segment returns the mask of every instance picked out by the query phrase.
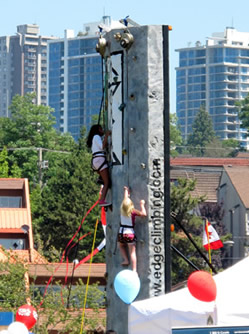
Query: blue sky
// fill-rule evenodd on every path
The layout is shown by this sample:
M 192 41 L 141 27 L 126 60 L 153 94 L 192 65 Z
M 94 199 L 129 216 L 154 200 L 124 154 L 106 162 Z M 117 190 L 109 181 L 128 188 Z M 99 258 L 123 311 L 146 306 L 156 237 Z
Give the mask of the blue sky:
M 40 35 L 51 35 L 62 37 L 65 29 L 74 29 L 76 33 L 82 29 L 84 23 L 99 21 L 103 15 L 110 15 L 114 20 L 118 20 L 128 15 L 135 21 L 142 25 L 172 25 L 173 29 L 170 33 L 170 96 L 171 112 L 175 112 L 175 68 L 178 64 L 178 55 L 174 49 L 185 47 L 190 44 L 194 46 L 196 41 L 205 42 L 206 38 L 214 32 L 222 32 L 228 26 L 232 26 L 240 31 L 249 32 L 249 23 L 248 19 L 249 7 L 249 0 L 210 0 L 206 1 L 196 0 L 128 0 L 124 1 L 116 0 L 23 0 L 0 0 L 1 10 L 0 36 L 16 34 L 16 25 L 36 23 L 40 25 Z

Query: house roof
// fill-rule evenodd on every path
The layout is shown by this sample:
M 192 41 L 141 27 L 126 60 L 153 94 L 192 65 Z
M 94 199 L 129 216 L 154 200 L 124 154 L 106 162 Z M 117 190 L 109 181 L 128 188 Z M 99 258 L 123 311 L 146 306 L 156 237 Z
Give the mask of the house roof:
M 249 167 L 243 166 L 234 166 L 230 167 L 226 166 L 225 170 L 232 183 L 234 187 L 237 191 L 240 198 L 246 208 L 249 208 L 249 195 L 248 191 L 249 187 Z
M 24 231 L 20 228 L 24 225 L 26 225 L 30 226 L 30 215 L 29 211 L 25 208 L 1 208 L 0 213 L 0 232 L 3 232 L 2 229 L 8 229 L 8 232 L 15 232 L 10 230 L 14 229 L 18 229 L 18 233 L 24 233 Z
M 205 202 L 217 202 L 217 195 L 216 191 L 219 185 L 221 174 L 222 173 L 214 173 L 196 172 L 189 170 L 187 171 L 183 169 L 178 169 L 180 170 L 171 170 L 170 173 L 170 178 L 173 179 L 184 178 L 191 179 L 195 179 L 196 181 L 196 185 L 195 190 L 191 193 L 193 197 L 206 196 L 206 198 Z
M 102 309 L 100 308 L 97 310 L 87 308 L 84 310 L 85 314 L 86 319 L 95 319 L 95 321 L 97 317 L 99 324 L 97 325 L 96 323 L 96 329 L 98 325 L 102 325 L 103 322 L 105 322 L 106 316 L 106 309 Z M 56 325 L 49 324 L 47 329 L 49 330 L 49 333 L 54 334 L 59 332 L 57 331 L 63 331 L 61 330 L 65 329 L 65 324 L 69 323 L 68 322 L 68 321 L 64 322 L 60 322 L 55 324 Z M 80 309 L 78 310 L 74 310 L 70 311 L 71 318 L 82 317 L 82 312 L 84 311 Z M 41 324 L 42 324 L 47 321 L 47 315 L 45 314 L 39 314 L 39 316 L 37 321 L 38 327 L 40 323 Z M 84 328 L 86 329 L 91 326 L 85 324 Z
M 189 157 L 176 157 L 170 159 L 170 165 L 173 166 L 206 166 L 221 167 L 226 165 L 230 165 L 235 166 L 235 165 L 240 166 L 249 166 L 249 159 L 241 158 L 215 158 L 201 157 L 197 158 Z
M 29 255 L 31 259 L 34 255 L 35 260 L 39 257 L 31 250 L 34 250 L 33 236 L 31 214 L 29 192 L 28 179 L 6 178 L 0 178 L 0 190 L 3 197 L 6 192 L 12 196 L 16 196 L 17 193 L 22 193 L 23 202 L 23 207 L 19 208 L 0 208 L 0 233 L 17 234 L 26 234 L 30 250 Z
M 6 250 L 4 251 L 1 246 L 0 249 L 0 261 L 7 261 L 8 259 L 8 253 L 10 256 L 9 262 L 10 260 L 13 264 L 14 263 L 16 262 L 16 258 L 23 263 L 24 263 L 45 264 L 49 262 L 40 254 L 34 249 L 26 250 Z M 32 258 L 32 262 L 31 260 Z
M 25 184 L 25 179 L 9 178 L 0 178 L 0 189 L 13 190 L 23 189 Z
M 68 263 L 68 268 L 66 263 L 50 263 L 46 264 L 29 264 L 29 273 L 34 276 L 45 277 L 51 277 L 52 274 L 54 278 L 60 278 L 62 277 L 74 275 L 74 277 L 88 277 L 89 273 L 90 264 L 86 263 L 81 265 L 73 272 L 74 263 Z M 106 263 L 92 263 L 91 266 L 90 276 L 97 278 L 104 278 L 106 271 Z

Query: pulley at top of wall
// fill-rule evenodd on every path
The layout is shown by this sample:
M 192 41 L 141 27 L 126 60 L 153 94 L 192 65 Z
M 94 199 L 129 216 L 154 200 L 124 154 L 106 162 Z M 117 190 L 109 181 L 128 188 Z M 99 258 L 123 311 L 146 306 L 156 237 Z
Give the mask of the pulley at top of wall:
M 101 35 L 100 36 L 98 42 L 96 46 L 96 51 L 101 54 L 102 57 L 104 57 L 105 52 L 107 44 L 107 42 L 105 38 Z
M 120 42 L 120 46 L 125 49 L 128 50 L 130 48 L 134 41 L 134 37 L 133 36 L 128 29 L 125 29 L 123 33 L 117 32 L 119 33 L 114 34 L 114 38 L 118 41 Z

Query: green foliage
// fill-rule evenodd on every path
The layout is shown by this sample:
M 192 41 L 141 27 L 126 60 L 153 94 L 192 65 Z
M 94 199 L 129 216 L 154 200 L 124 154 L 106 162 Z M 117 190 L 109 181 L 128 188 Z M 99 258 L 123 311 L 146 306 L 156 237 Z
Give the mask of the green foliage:
M 201 203 L 205 200 L 204 196 L 197 197 L 193 197 L 190 193 L 194 191 L 196 183 L 196 180 L 192 179 L 189 179 L 179 178 L 176 185 L 172 185 L 171 188 L 171 211 L 175 213 L 181 220 L 184 219 L 189 219 L 190 215 L 189 212 L 190 212 L 194 209 Z
M 70 287 L 63 287 L 63 284 L 57 283 L 50 287 L 45 295 L 44 299 L 40 296 L 39 292 L 35 286 L 31 287 L 31 289 L 36 297 L 33 300 L 33 304 L 38 306 L 41 300 L 43 300 L 42 308 L 39 309 L 39 318 L 33 330 L 36 334 L 46 334 L 57 326 L 62 328 L 58 333 L 66 333 L 79 334 L 82 325 L 82 321 L 84 320 L 83 333 L 86 333 L 86 328 L 93 329 L 97 327 L 97 325 L 105 325 L 105 319 L 99 318 L 100 310 L 104 308 L 105 298 L 105 293 L 100 290 L 97 284 L 93 284 L 86 289 L 86 287 L 80 279 L 77 284 L 70 289 Z M 86 307 L 91 309 L 91 316 L 85 311 L 83 320 L 83 310 L 86 291 L 87 291 L 87 300 Z
M 74 287 L 64 286 L 63 282 L 51 283 L 46 294 L 40 292 L 40 287 L 34 285 L 35 277 L 31 277 L 32 282 L 29 289 L 25 285 L 25 275 L 27 272 L 28 265 L 23 264 L 18 258 L 5 252 L 9 260 L 5 262 L 0 262 L 0 306 L 2 311 L 10 311 L 15 314 L 18 308 L 22 305 L 27 304 L 28 298 L 38 313 L 38 320 L 32 331 L 37 334 L 48 334 L 50 330 L 59 325 L 61 329 L 58 333 L 67 333 L 78 334 L 81 328 L 83 308 L 85 299 L 86 288 L 81 279 Z M 99 315 L 100 309 L 105 307 L 105 293 L 100 290 L 97 284 L 89 286 L 87 292 L 86 307 L 91 309 L 91 317 L 85 312 L 84 323 L 84 329 L 83 333 L 86 333 L 86 328 L 94 329 L 99 324 L 104 325 L 105 319 L 100 319 Z M 10 262 L 10 258 L 15 259 L 15 261 Z M 39 304 L 43 301 L 41 308 Z
M 67 134 L 63 135 L 57 133 L 53 126 L 55 123 L 55 117 L 52 115 L 53 111 L 50 107 L 40 105 L 38 106 L 33 103 L 35 98 L 35 94 L 28 94 L 24 96 L 17 95 L 12 99 L 12 103 L 10 107 L 11 114 L 11 118 L 0 118 L 0 147 L 6 146 L 9 151 L 8 156 L 9 169 L 19 176 L 21 171 L 21 177 L 28 178 L 31 185 L 40 183 L 39 182 L 38 156 L 39 152 L 38 148 L 44 148 L 43 153 L 43 160 L 47 160 L 46 157 L 48 150 L 71 150 L 75 144 L 73 138 Z
M 4 147 L 4 148 L 0 153 L 0 177 L 3 178 L 7 178 L 9 175 L 9 165 L 7 159 L 8 153 L 6 147 Z
M 237 140 L 233 139 L 224 140 L 222 141 L 215 137 L 212 141 L 205 146 L 204 155 L 204 156 L 209 157 L 231 157 L 235 156 L 240 149 L 240 144 Z
M 177 125 L 177 119 L 176 114 L 170 114 L 170 155 L 174 157 L 178 155 L 177 148 L 178 145 L 179 147 L 182 143 L 182 138 L 180 130 L 178 126 Z
M 20 178 L 21 176 L 21 169 L 18 167 L 16 162 L 13 163 L 10 169 L 9 165 L 8 152 L 6 147 L 4 147 L 2 151 L 0 153 L 0 177 L 3 178 L 13 177 L 14 178 Z
M 91 154 L 87 151 L 84 139 L 81 138 L 78 145 L 72 153 L 68 155 L 64 155 L 62 159 L 58 159 L 55 163 L 51 162 L 50 166 L 45 175 L 46 183 L 43 188 L 41 193 L 39 202 L 37 202 L 38 207 L 33 212 L 33 221 L 35 229 L 36 241 L 43 250 L 43 254 L 51 261 L 51 248 L 53 248 L 58 251 L 58 255 L 62 253 L 69 241 L 74 235 L 78 229 L 84 216 L 98 198 L 99 187 L 95 184 L 96 176 L 90 168 L 91 160 Z M 100 209 L 98 205 L 88 216 L 79 232 L 73 242 L 78 242 L 78 238 L 89 232 L 92 233 L 78 243 L 68 256 L 71 260 L 77 257 L 81 259 L 90 253 L 93 239 L 95 222 L 100 215 Z M 97 238 L 97 242 L 101 241 L 104 237 L 101 224 L 99 224 Z M 94 257 L 94 261 L 104 261 L 103 253 L 100 253 Z M 52 256 L 54 256 L 55 252 L 52 252 Z M 41 242 L 39 243 L 38 236 Z
M 221 235 L 225 234 L 224 228 L 222 222 L 223 212 L 222 205 L 211 205 L 211 206 L 204 202 L 205 198 L 204 196 L 194 197 L 192 195 L 196 185 L 196 181 L 192 179 L 178 179 L 177 185 L 171 185 L 171 212 L 174 212 L 176 219 L 180 222 L 203 253 L 207 256 L 206 252 L 202 245 L 203 222 L 202 218 L 195 213 L 197 209 L 201 210 L 201 215 L 210 219 L 215 219 L 218 224 L 219 228 L 217 231 Z M 172 222 L 175 226 L 175 229 L 171 236 L 172 245 L 176 247 L 184 256 L 200 269 L 204 270 L 208 269 L 203 260 L 194 246 L 177 223 L 172 218 Z M 189 275 L 194 269 L 182 258 L 174 252 L 172 252 L 172 284 L 174 285 L 187 279 Z M 217 269 L 221 268 L 221 250 L 213 251 L 214 264 Z
M 55 120 L 52 108 L 34 104 L 35 94 L 28 94 L 22 97 L 17 95 L 13 98 L 11 106 L 11 118 L 0 118 L 0 147 L 7 147 L 1 151 L 0 160 L 0 176 L 5 177 L 20 177 L 29 178 L 32 219 L 35 243 L 40 252 L 50 260 L 57 261 L 61 256 L 62 252 L 75 233 L 88 209 L 94 204 L 98 197 L 99 188 L 96 184 L 97 175 L 93 173 L 90 166 L 91 156 L 87 150 L 83 131 L 78 143 L 68 134 L 57 133 L 53 127 Z M 79 245 L 73 248 L 69 256 L 71 261 L 76 255 L 79 259 L 90 253 L 95 222 L 100 212 L 97 206 L 87 218 L 74 241 L 78 241 L 79 236 L 91 232 L 89 236 L 80 241 Z M 103 229 L 99 223 L 96 244 L 103 239 Z M 104 261 L 104 251 L 95 256 L 94 261 Z M 48 161 L 49 168 L 43 169 L 40 163 L 44 160 Z
M 243 100 L 236 103 L 236 104 L 238 108 L 239 114 L 239 118 L 241 122 L 241 127 L 245 129 L 248 129 L 249 127 L 249 93 Z
M 26 298 L 28 297 L 28 293 L 25 286 L 25 274 L 26 270 L 24 265 L 17 260 L 12 254 L 11 258 L 9 253 L 5 253 L 8 259 L 6 262 L 0 262 L 0 276 L 1 274 L 0 283 L 0 305 L 1 309 L 10 311 L 14 311 L 20 306 L 26 303 Z
M 203 156 L 204 154 L 206 145 L 212 141 L 215 137 L 214 129 L 213 128 L 213 124 L 209 114 L 206 111 L 204 107 L 201 107 L 199 113 L 197 114 L 192 127 L 193 132 L 189 135 L 187 143 L 189 147 L 189 151 L 193 154 L 197 156 Z

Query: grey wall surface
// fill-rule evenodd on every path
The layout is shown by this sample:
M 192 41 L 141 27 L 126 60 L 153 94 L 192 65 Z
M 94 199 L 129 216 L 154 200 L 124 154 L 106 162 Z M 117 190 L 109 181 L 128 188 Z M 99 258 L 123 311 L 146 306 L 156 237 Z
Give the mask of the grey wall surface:
M 135 229 L 137 237 L 137 259 L 138 273 L 141 283 L 141 288 L 137 300 L 162 295 L 165 291 L 165 254 L 164 243 L 165 199 L 164 195 L 165 189 L 164 175 L 165 162 L 164 158 L 165 152 L 165 145 L 169 144 L 164 142 L 165 100 L 165 80 L 164 75 L 165 63 L 165 56 L 163 48 L 163 26 L 142 26 L 129 28 L 129 32 L 134 36 L 134 42 L 128 50 L 121 47 L 120 42 L 115 39 L 114 35 L 119 31 L 122 35 L 122 30 L 113 30 L 105 35 L 107 42 L 107 47 L 105 59 L 108 64 L 109 86 L 108 110 L 109 120 L 109 130 L 116 126 L 112 116 L 115 112 L 113 105 L 116 109 L 114 86 L 115 77 L 122 81 L 122 102 L 126 105 L 118 111 L 122 113 L 122 124 L 119 138 L 115 135 L 115 140 L 119 140 L 123 154 L 121 163 L 113 165 L 110 171 L 112 179 L 112 188 L 109 192 L 113 205 L 113 210 L 107 212 L 107 240 L 106 251 L 107 273 L 107 329 L 113 329 L 119 334 L 128 333 L 128 306 L 120 300 L 115 292 L 113 284 L 116 274 L 124 269 L 121 265 L 121 257 L 117 244 L 117 234 L 119 229 L 120 215 L 120 206 L 123 196 L 123 187 L 128 186 L 131 190 L 131 198 L 138 209 L 140 199 L 145 199 L 148 217 L 144 218 L 137 217 Z M 122 61 L 117 71 L 112 71 L 112 59 L 119 51 L 122 55 Z M 121 69 L 122 74 L 117 76 Z

